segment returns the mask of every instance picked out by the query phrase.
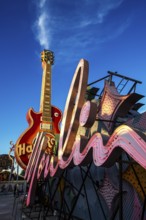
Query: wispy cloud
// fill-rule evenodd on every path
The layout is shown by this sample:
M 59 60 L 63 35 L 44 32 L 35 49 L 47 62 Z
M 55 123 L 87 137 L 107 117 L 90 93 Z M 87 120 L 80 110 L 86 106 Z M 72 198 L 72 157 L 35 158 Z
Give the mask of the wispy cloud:
M 36 20 L 37 30 L 38 32 L 36 37 L 37 37 L 38 42 L 39 40 L 40 45 L 46 48 L 49 48 L 51 39 L 51 35 L 50 35 L 48 26 L 49 18 L 49 17 L 45 11 L 43 11 L 38 18 L 37 22 Z
M 85 10 L 85 14 L 83 11 L 83 16 L 80 17 L 79 23 L 80 27 L 83 27 L 95 24 L 100 24 L 104 23 L 104 22 L 106 18 L 110 13 L 111 11 L 116 9 L 117 8 L 122 4 L 124 0 L 101 0 L 103 1 L 97 0 L 95 3 L 94 1 L 92 2 L 88 0 L 86 0 L 86 7 L 89 8 L 90 12 L 89 14 L 86 12 L 89 12 Z
M 36 38 L 39 42 L 40 46 L 46 48 L 54 47 L 58 50 L 59 49 L 72 47 L 77 48 L 84 48 L 85 44 L 86 46 L 91 44 L 95 46 L 100 43 L 102 43 L 118 36 L 123 33 L 130 24 L 130 20 L 127 18 L 122 21 L 121 17 L 119 21 L 117 18 L 111 19 L 116 13 L 113 16 L 113 12 L 120 7 L 124 0 L 95 0 L 91 1 L 87 0 L 83 0 L 79 3 L 70 1 L 62 0 L 61 4 L 57 1 L 39 0 L 38 11 L 36 20 L 35 25 L 35 34 Z M 80 10 L 80 6 L 82 6 L 82 10 Z M 110 13 L 112 15 L 110 18 Z
M 46 48 L 44 49 L 48 49 L 50 47 L 51 41 L 51 26 L 49 26 L 50 18 L 48 13 L 45 7 L 46 3 L 47 0 L 40 0 L 38 5 L 37 6 L 37 16 L 34 26 L 34 30 L 35 36 L 41 47 Z
M 45 6 L 46 0 L 40 0 L 39 5 L 40 8 L 43 8 Z
M 112 10 L 113 10 L 117 8 L 122 4 L 123 0 L 115 0 L 117 1 L 113 0 L 102 0 L 101 2 L 100 0 L 99 9 L 97 11 L 97 23 L 103 23 L 103 22 L 105 18 L 111 11 Z

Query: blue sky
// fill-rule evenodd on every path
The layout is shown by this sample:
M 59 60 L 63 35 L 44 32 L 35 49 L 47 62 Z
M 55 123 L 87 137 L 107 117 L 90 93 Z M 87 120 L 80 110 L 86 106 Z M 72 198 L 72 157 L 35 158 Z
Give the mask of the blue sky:
M 73 75 L 79 60 L 83 58 L 89 61 L 89 83 L 106 75 L 108 70 L 112 71 L 116 71 L 121 74 L 134 78 L 143 82 L 142 85 L 137 86 L 137 92 L 146 96 L 146 0 L 76 0 L 72 1 L 66 0 L 4 0 L 0 4 L 0 67 L 1 80 L 0 81 L 0 101 L 1 105 L 0 112 L 1 117 L 0 128 L 0 153 L 8 153 L 11 139 L 15 143 L 18 138 L 21 134 L 28 126 L 26 119 L 26 113 L 31 106 L 38 113 L 40 106 L 40 97 L 42 77 L 42 71 L 40 59 L 40 53 L 44 48 L 54 51 L 55 59 L 55 63 L 52 69 L 52 104 L 57 106 L 63 111 L 68 92 Z M 146 107 L 142 107 L 140 111 L 145 111 Z M 141 100 L 146 104 L 146 99 Z

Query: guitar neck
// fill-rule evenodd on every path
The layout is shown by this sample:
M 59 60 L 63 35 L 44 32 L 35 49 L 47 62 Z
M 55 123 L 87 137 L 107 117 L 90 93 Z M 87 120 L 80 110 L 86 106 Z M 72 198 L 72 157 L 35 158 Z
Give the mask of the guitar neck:
M 42 79 L 42 84 L 41 97 L 40 106 L 40 110 L 42 113 L 42 121 L 49 122 L 51 122 L 52 118 L 51 120 L 51 65 L 48 61 L 48 63 L 42 63 L 43 69 L 44 69 Z

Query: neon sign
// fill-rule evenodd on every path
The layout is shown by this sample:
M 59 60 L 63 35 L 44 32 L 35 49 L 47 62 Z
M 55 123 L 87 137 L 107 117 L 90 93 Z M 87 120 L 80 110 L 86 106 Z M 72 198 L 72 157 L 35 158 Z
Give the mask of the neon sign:
M 99 111 L 96 104 L 85 100 L 85 95 L 87 86 L 88 74 L 88 62 L 82 59 L 79 63 L 74 74 L 68 95 L 64 112 L 63 117 L 61 130 L 60 134 L 58 154 L 57 156 L 46 155 L 45 151 L 48 141 L 45 132 L 38 133 L 34 143 L 33 149 L 25 174 L 25 178 L 30 185 L 27 198 L 27 205 L 33 204 L 35 197 L 35 192 L 37 183 L 37 179 L 46 178 L 50 175 L 50 176 L 59 175 L 62 171 L 64 169 L 70 166 L 82 164 L 87 165 L 92 159 L 96 166 L 109 166 L 115 162 L 117 158 L 121 153 L 121 148 L 125 150 L 135 160 L 142 166 L 146 169 L 146 155 L 145 151 L 146 143 L 134 130 L 127 125 L 122 125 L 117 128 L 110 137 L 107 142 L 103 144 L 103 139 L 102 135 L 98 132 L 93 133 L 90 138 L 83 133 L 79 131 L 81 127 L 91 128 L 96 121 L 97 115 Z M 116 152 L 115 156 L 111 159 L 110 155 L 115 152 Z M 116 104 L 121 102 L 113 100 Z M 130 97 L 130 95 L 124 98 L 126 99 Z M 121 99 L 122 104 L 125 100 Z M 106 112 L 105 108 L 103 112 Z

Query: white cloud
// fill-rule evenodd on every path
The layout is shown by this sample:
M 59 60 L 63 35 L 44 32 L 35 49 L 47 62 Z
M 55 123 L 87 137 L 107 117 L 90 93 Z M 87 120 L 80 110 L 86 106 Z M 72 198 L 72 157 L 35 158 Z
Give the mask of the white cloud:
M 86 1 L 86 7 L 88 7 L 90 11 L 94 10 L 93 13 L 88 13 L 90 14 L 93 16 L 88 16 L 88 14 L 85 17 L 85 14 L 83 13 L 84 16 L 80 16 L 81 20 L 79 21 L 80 27 L 83 27 L 88 26 L 92 24 L 101 24 L 105 21 L 106 17 L 110 14 L 111 11 L 117 8 L 122 4 L 123 0 L 98 0 L 93 4 L 91 1 L 87 0 Z M 89 8 L 93 6 L 94 6 L 94 9 L 92 9 Z
M 40 8 L 43 8 L 46 2 L 46 0 L 40 0 L 39 5 Z
M 101 1 L 100 1 L 99 5 L 99 9 L 97 11 L 97 23 L 101 23 L 103 22 L 105 17 L 109 14 L 111 10 L 113 10 L 117 8 L 122 4 L 123 0 L 103 0 Z
M 44 0 L 39 0 L 38 11 L 38 16 L 35 25 L 35 32 L 36 38 L 39 42 L 40 46 L 46 48 L 46 49 L 50 48 L 51 43 L 57 47 L 64 47 L 74 45 L 75 48 L 79 46 L 83 47 L 83 41 L 84 45 L 88 45 L 91 41 L 95 44 L 99 44 L 116 37 L 119 35 L 128 27 L 129 23 L 124 21 L 124 24 L 117 20 L 112 20 L 113 23 L 105 22 L 108 15 L 110 15 L 111 11 L 117 9 L 121 5 L 124 0 L 100 0 L 92 1 L 86 0 L 86 4 L 82 4 L 82 13 L 78 9 L 78 5 L 74 2 L 66 4 L 66 8 L 62 6 L 57 2 Z M 109 37 L 109 33 L 111 33 Z
M 44 48 L 48 49 L 50 45 L 51 37 L 49 31 L 48 25 L 49 19 L 49 17 L 45 11 L 43 12 L 42 12 L 38 18 L 37 23 L 36 21 L 37 30 L 38 34 L 37 32 L 37 38 L 41 46 L 46 47 Z
M 41 47 L 43 47 L 43 49 L 48 49 L 50 47 L 51 39 L 51 29 L 50 24 L 49 26 L 50 20 L 49 15 L 45 7 L 46 1 L 47 0 L 40 0 L 38 5 L 36 6 L 38 7 L 37 16 L 34 26 L 34 30 L 35 36 Z

